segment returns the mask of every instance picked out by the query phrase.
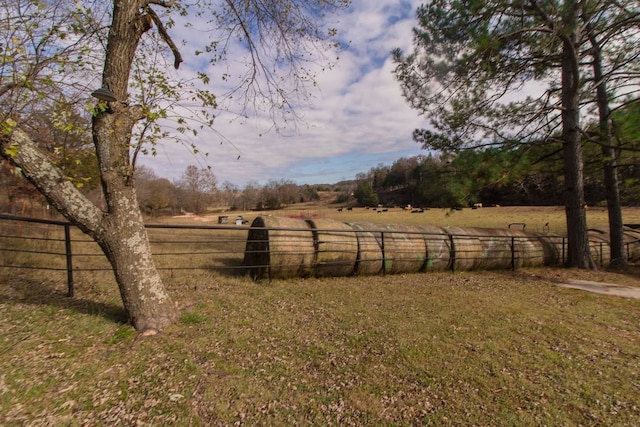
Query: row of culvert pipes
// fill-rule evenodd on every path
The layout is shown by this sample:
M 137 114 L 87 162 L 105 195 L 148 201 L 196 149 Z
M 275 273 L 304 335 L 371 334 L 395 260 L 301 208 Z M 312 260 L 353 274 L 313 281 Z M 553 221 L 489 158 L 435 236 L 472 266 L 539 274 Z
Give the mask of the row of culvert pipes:
M 254 220 L 249 230 L 244 257 L 244 265 L 254 279 L 275 278 L 344 276 L 410 273 L 429 271 L 459 271 L 470 270 L 515 269 L 523 267 L 558 266 L 564 264 L 567 240 L 563 236 L 528 232 L 514 229 L 487 228 L 365 223 L 344 223 L 324 218 L 307 219 L 267 216 L 261 216 Z M 610 255 L 608 234 L 602 230 L 588 230 L 592 257 L 600 265 L 608 264 Z M 640 260 L 640 231 L 625 228 L 625 240 L 629 261 Z

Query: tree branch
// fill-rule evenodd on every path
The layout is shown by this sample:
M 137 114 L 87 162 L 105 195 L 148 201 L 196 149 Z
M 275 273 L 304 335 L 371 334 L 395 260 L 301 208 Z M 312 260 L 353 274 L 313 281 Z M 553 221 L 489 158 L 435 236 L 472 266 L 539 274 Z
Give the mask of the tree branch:
M 12 82 L 4 84 L 0 88 L 0 97 L 2 96 L 13 89 L 18 86 L 16 83 Z
M 19 129 L 14 129 L 10 134 L 0 138 L 0 156 L 8 160 L 14 165 L 20 168 L 23 174 L 47 199 L 50 203 L 68 219 L 84 231 L 89 232 L 93 236 L 99 235 L 102 229 L 101 224 L 103 213 L 80 192 L 37 146 L 25 132 Z M 15 153 L 10 149 L 15 146 Z
M 163 7 L 168 8 L 172 7 L 175 3 L 175 0 L 150 0 L 148 4 L 154 4 Z
M 162 38 L 172 51 L 174 55 L 174 65 L 175 69 L 178 69 L 183 60 L 178 48 L 171 38 L 166 29 L 164 25 L 157 14 L 149 7 L 147 7 L 147 12 L 157 27 L 158 31 Z M 169 3 L 173 4 L 173 0 L 166 2 L 160 2 L 152 1 L 149 3 L 158 4 L 165 7 L 170 7 Z

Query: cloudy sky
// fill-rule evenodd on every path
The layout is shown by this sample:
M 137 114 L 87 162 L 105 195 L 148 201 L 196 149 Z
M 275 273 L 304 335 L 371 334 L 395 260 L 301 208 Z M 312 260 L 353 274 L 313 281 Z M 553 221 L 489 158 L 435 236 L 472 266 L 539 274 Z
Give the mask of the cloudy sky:
M 241 187 L 253 180 L 263 184 L 270 180 L 288 179 L 298 184 L 333 183 L 346 179 L 353 179 L 357 173 L 364 172 L 381 163 L 389 165 L 398 158 L 426 153 L 410 137 L 414 128 L 426 126 L 426 121 L 407 105 L 393 76 L 390 52 L 395 47 L 410 49 L 412 40 L 411 28 L 416 24 L 415 11 L 421 0 L 354 0 L 351 7 L 335 18 L 341 41 L 349 44 L 339 55 L 339 60 L 333 69 L 324 72 L 317 78 L 318 86 L 313 90 L 311 100 L 296 110 L 300 119 L 293 126 L 275 132 L 270 121 L 253 117 L 239 119 L 233 114 L 223 111 L 216 112 L 216 133 L 201 133 L 196 141 L 201 151 L 210 153 L 206 161 L 200 160 L 179 144 L 169 143 L 160 146 L 156 158 L 143 158 L 141 163 L 152 167 L 158 176 L 177 180 L 188 165 L 210 165 L 219 182 L 228 181 Z M 190 63 L 190 57 L 186 57 L 180 73 L 194 72 L 197 64 Z

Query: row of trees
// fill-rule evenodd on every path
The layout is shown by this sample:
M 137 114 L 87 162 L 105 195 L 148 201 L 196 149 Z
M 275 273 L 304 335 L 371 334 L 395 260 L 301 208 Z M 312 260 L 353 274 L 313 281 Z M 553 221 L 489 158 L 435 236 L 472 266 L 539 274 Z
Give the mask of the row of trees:
M 172 214 L 188 212 L 198 214 L 206 213 L 209 208 L 220 210 L 268 210 L 279 209 L 285 206 L 318 199 L 318 194 L 315 187 L 307 185 L 298 185 L 289 180 L 270 180 L 264 185 L 251 181 L 242 188 L 228 181 L 218 185 L 217 179 L 211 170 L 207 168 L 199 168 L 192 165 L 187 167 L 179 179 L 173 182 L 165 178 L 158 177 L 152 169 L 147 167 L 137 167 L 135 183 L 141 208 L 147 215 Z
M 358 173 L 355 181 L 318 185 L 299 185 L 289 180 L 271 180 L 263 185 L 253 181 L 242 187 L 228 181 L 220 184 L 211 169 L 188 166 L 179 178 L 173 181 L 158 176 L 153 169 L 143 166 L 136 167 L 135 184 L 141 210 L 148 216 L 175 215 L 187 212 L 201 214 L 211 210 L 270 210 L 319 199 L 319 191 L 331 191 L 336 194 L 331 200 L 339 206 L 375 206 L 380 203 L 388 206 L 445 207 L 470 206 L 477 202 L 487 205 L 561 205 L 564 199 L 561 148 L 560 143 L 549 143 L 536 146 L 509 150 L 491 148 L 447 154 L 432 154 L 398 159 L 390 165 L 377 165 L 366 172 Z M 621 203 L 628 206 L 640 206 L 640 104 L 618 114 L 621 132 L 626 142 L 618 153 Z M 48 203 L 21 175 L 5 163 L 0 169 L 0 211 L 38 215 Z M 606 185 L 603 180 L 599 145 L 587 142 L 584 147 L 585 157 L 585 200 L 588 205 L 606 205 Z M 89 159 L 76 171 L 69 171 L 71 178 L 82 184 L 83 192 L 99 204 L 100 193 L 96 179 L 97 171 L 88 167 L 92 162 L 90 153 L 79 150 L 76 156 Z
M 321 186 L 299 185 L 288 179 L 270 180 L 262 186 L 256 181 L 249 182 L 242 188 L 228 181 L 219 184 L 215 175 L 210 168 L 199 168 L 194 165 L 189 165 L 177 180 L 171 180 L 158 176 L 152 168 L 145 166 L 138 166 L 135 171 L 134 182 L 140 209 L 146 215 L 153 216 L 182 214 L 186 213 L 201 214 L 211 211 L 258 210 L 274 210 L 297 203 L 301 203 L 319 199 L 318 189 L 329 190 L 331 186 Z M 18 171 L 5 162 L 0 162 L 0 211 L 24 215 L 54 214 L 47 208 L 48 202 Z M 93 160 L 94 168 L 83 165 L 82 170 L 86 169 L 86 173 L 82 174 L 82 193 L 99 207 L 104 205 L 96 176 L 98 171 Z
M 355 194 L 360 203 L 371 206 L 379 202 L 387 205 L 440 206 L 444 207 L 467 206 L 476 203 L 507 205 L 562 205 L 564 201 L 564 185 L 562 144 L 556 140 L 544 143 L 520 146 L 509 149 L 495 147 L 460 151 L 456 153 L 401 158 L 390 165 L 379 165 L 357 175 L 358 186 Z M 620 181 L 620 202 L 625 206 L 640 206 L 640 102 L 613 113 L 617 146 L 615 151 Z M 607 184 L 603 176 L 601 145 L 588 139 L 583 142 L 584 164 L 584 190 L 586 205 L 607 205 Z M 598 129 L 595 123 L 592 128 Z

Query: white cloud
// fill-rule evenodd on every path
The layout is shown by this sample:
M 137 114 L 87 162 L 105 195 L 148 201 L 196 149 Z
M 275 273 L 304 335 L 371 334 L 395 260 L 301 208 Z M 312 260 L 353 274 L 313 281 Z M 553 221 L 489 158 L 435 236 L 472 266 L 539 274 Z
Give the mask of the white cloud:
M 390 162 L 403 156 L 421 153 L 420 147 L 411 138 L 412 129 L 426 125 L 426 120 L 418 117 L 401 96 L 400 88 L 392 73 L 393 66 L 389 52 L 395 47 L 410 48 L 416 8 L 420 1 L 370 0 L 366 2 L 354 2 L 352 8 L 340 16 L 337 25 L 340 36 L 350 44 L 339 54 L 340 59 L 335 67 L 319 75 L 310 103 L 297 111 L 303 120 L 279 133 L 273 131 L 269 120 L 255 118 L 239 119 L 233 115 L 222 111 L 217 112 L 216 130 L 232 143 L 211 132 L 200 135 L 197 142 L 202 151 L 211 153 L 207 161 L 220 181 L 228 181 L 241 186 L 252 179 L 263 183 L 271 179 L 290 179 L 300 184 L 321 182 L 330 183 L 342 179 L 350 179 L 381 161 Z M 175 180 L 189 164 L 196 164 L 197 159 L 178 144 L 168 143 L 159 148 L 157 158 L 143 159 L 143 163 L 153 167 L 159 175 Z M 230 58 L 228 65 L 231 71 L 237 73 L 241 63 Z M 183 66 L 182 77 L 195 72 L 187 60 Z M 220 64 L 209 71 L 218 74 L 223 68 Z M 191 34 L 183 32 L 185 38 Z

